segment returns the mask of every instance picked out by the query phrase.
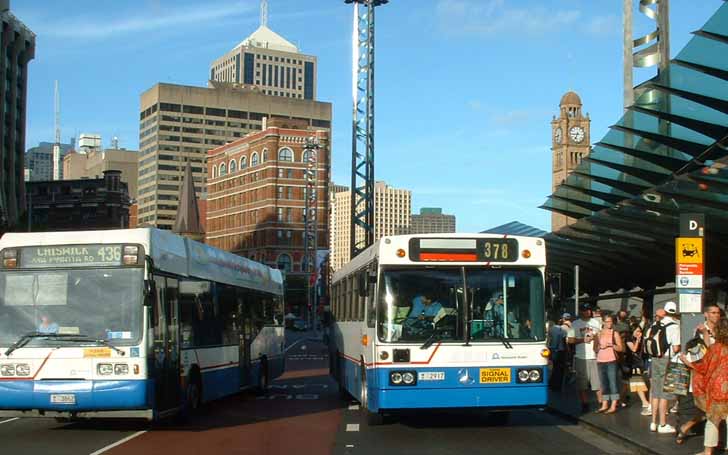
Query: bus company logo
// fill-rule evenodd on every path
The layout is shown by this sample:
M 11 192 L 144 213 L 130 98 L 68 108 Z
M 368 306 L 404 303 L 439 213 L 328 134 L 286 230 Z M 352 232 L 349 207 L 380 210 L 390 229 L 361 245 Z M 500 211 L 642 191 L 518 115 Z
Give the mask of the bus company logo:
M 689 279 L 686 277 L 681 277 L 680 280 L 680 284 L 683 286 L 687 286 L 689 283 Z
M 469 372 L 467 368 L 463 368 L 465 369 L 460 369 L 458 372 L 458 382 L 461 384 L 465 385 L 469 385 L 474 383 L 474 379 L 469 375 Z
M 492 358 L 492 360 L 500 360 L 500 355 L 497 353 L 493 353 Z

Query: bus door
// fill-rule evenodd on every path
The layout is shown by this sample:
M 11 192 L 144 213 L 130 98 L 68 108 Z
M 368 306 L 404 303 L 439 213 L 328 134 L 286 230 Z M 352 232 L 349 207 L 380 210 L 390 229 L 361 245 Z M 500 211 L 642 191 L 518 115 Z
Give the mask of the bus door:
M 154 341 L 153 348 L 153 356 L 156 402 L 156 407 L 158 411 L 172 410 L 180 405 L 180 372 L 178 298 L 178 280 L 170 278 L 155 276 L 155 281 L 157 294 L 154 305 L 153 324 Z
M 253 332 L 252 328 L 253 324 L 250 306 L 245 304 L 242 298 L 238 298 L 238 313 L 240 317 L 239 348 L 240 378 L 240 383 L 241 387 L 250 385 L 251 381 L 251 349 Z

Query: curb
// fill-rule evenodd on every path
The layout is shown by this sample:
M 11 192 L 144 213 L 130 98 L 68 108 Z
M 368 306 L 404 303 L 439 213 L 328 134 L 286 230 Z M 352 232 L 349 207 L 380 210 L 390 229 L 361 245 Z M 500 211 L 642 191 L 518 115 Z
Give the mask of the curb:
M 623 434 L 603 428 L 585 420 L 551 406 L 547 406 L 546 411 L 559 417 L 566 420 L 587 428 L 596 433 L 620 443 L 636 449 L 638 454 L 653 455 L 661 455 L 661 453 L 656 451 L 652 448 L 645 446 L 626 437 Z

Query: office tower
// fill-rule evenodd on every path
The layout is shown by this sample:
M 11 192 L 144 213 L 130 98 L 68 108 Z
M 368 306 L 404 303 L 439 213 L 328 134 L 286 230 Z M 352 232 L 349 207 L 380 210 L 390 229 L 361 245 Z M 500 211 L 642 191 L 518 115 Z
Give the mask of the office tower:
M 0 232 L 16 226 L 21 215 L 25 213 L 24 156 L 25 146 L 28 64 L 35 56 L 35 34 L 10 12 L 10 0 L 0 0 L 0 20 L 2 27 L 0 46 L 2 53 L 0 60 L 0 105 L 4 108 L 0 109 L 0 133 L 2 137 L 0 143 L 0 179 Z
M 379 180 L 374 187 L 375 206 L 374 221 L 374 241 L 378 240 L 384 236 L 406 234 L 410 233 L 411 209 L 411 190 L 396 189 Z M 330 242 L 331 254 L 330 265 L 335 272 L 350 260 L 351 190 L 331 193 L 331 201 Z
M 44 181 L 53 180 L 53 161 L 53 149 L 54 143 L 50 142 L 40 142 L 38 146 L 29 148 L 25 155 L 25 167 L 29 173 L 29 181 Z M 72 150 L 71 144 L 60 144 L 61 159 Z M 64 175 L 61 172 L 61 177 Z
M 81 153 L 73 151 L 65 155 L 63 159 L 63 180 L 73 180 L 87 178 L 99 178 L 103 176 L 103 172 L 107 170 L 117 170 L 121 171 L 121 180 L 128 185 L 129 195 L 132 199 L 136 199 L 137 195 L 138 163 L 138 152 L 136 151 L 121 149 L 115 149 L 95 150 L 91 149 L 88 153 Z
M 303 121 L 308 127 L 329 130 L 331 126 L 332 104 L 308 100 L 270 96 L 223 82 L 211 82 L 211 87 L 196 87 L 159 83 L 141 95 L 138 197 L 139 204 L 138 215 L 140 225 L 151 225 L 170 230 L 176 217 L 181 180 L 187 162 L 191 162 L 194 184 L 204 205 L 207 174 L 206 163 L 207 151 L 236 140 L 249 133 L 264 129 L 265 119 L 272 117 L 281 117 Z
M 456 219 L 454 215 L 443 214 L 441 208 L 430 208 L 422 207 L 419 214 L 412 214 L 411 220 L 410 233 L 415 234 L 442 233 L 452 233 L 456 232 Z

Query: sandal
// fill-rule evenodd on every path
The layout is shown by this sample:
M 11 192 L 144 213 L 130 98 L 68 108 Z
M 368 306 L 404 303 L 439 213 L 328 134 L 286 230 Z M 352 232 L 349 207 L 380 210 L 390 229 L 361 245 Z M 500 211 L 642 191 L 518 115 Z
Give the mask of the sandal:
M 681 445 L 683 445 L 688 437 L 688 434 L 684 433 L 679 427 L 677 431 L 676 439 L 675 440 L 676 444 Z M 703 453 L 702 451 L 701 454 Z

